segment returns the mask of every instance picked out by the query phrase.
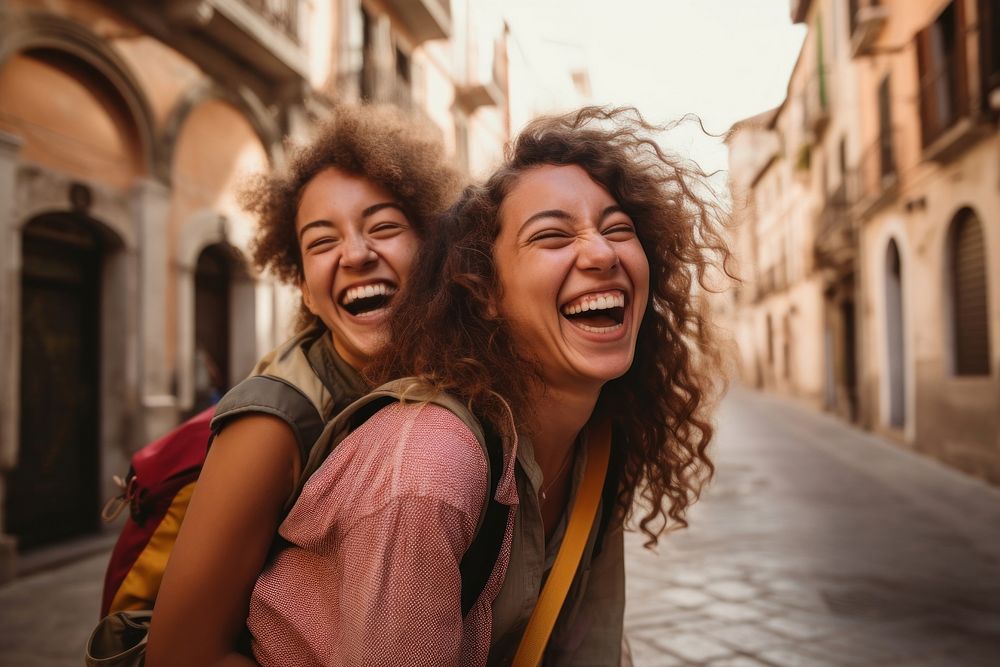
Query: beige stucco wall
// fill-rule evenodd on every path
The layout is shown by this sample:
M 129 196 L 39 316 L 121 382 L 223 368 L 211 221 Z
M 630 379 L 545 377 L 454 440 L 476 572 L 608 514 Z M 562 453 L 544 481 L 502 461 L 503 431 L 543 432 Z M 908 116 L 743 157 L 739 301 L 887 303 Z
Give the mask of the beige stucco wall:
M 15 55 L 0 71 L 0 128 L 24 139 L 19 158 L 81 179 L 118 188 L 127 188 L 142 171 L 142 159 L 138 153 L 133 126 L 118 101 L 98 87 L 102 78 L 70 57 L 59 63 L 27 55 Z
M 236 195 L 249 176 L 269 170 L 268 155 L 247 119 L 229 103 L 210 99 L 198 105 L 187 117 L 177 138 L 171 175 L 172 182 L 169 245 L 169 261 L 164 298 L 167 337 L 166 350 L 168 365 L 177 374 L 180 384 L 186 386 L 189 367 L 194 363 L 192 346 L 193 328 L 190 316 L 193 305 L 190 294 L 178 294 L 193 288 L 193 271 L 199 252 L 207 245 L 224 241 L 238 250 L 252 276 L 249 247 L 256 225 L 238 203 Z M 253 318 L 239 317 L 232 324 L 234 333 L 230 345 L 246 351 L 234 360 L 232 381 L 248 372 L 266 344 L 257 345 Z M 248 302 L 233 314 L 254 310 Z M 184 390 L 182 400 L 190 398 Z
M 924 181 L 914 184 L 901 197 L 901 204 L 885 210 L 867 223 L 862 238 L 865 267 L 863 286 L 865 312 L 872 316 L 863 371 L 870 388 L 869 407 L 874 423 L 883 430 L 888 430 L 886 414 L 887 374 L 885 366 L 886 322 L 884 298 L 885 254 L 889 239 L 896 239 L 903 260 L 904 332 L 907 349 L 905 372 L 907 389 L 907 420 L 901 437 L 907 442 L 977 475 L 1000 480 L 1000 301 L 1000 190 L 1000 138 L 995 136 L 981 142 L 956 161 L 929 171 Z M 979 217 L 986 247 L 992 374 L 980 377 L 957 377 L 950 370 L 949 314 L 946 270 L 947 234 L 955 214 L 963 207 L 970 207 Z M 902 203 L 918 198 L 926 207 L 907 213 Z
M 995 125 L 981 123 L 970 146 L 945 162 L 928 160 L 921 144 L 918 106 L 918 74 L 914 38 L 948 3 L 944 0 L 916 0 L 904 2 L 888 2 L 891 18 L 878 43 L 898 47 L 895 57 L 876 59 L 858 70 L 861 98 L 863 143 L 868 146 L 876 138 L 877 122 L 874 92 L 883 75 L 891 75 L 894 146 L 899 179 L 898 193 L 893 202 L 866 221 L 861 235 L 863 312 L 865 330 L 862 375 L 865 422 L 874 428 L 977 476 L 1000 482 L 1000 267 L 1000 233 L 1000 139 Z M 965 206 L 974 210 L 980 222 L 986 246 L 991 375 L 978 377 L 958 377 L 952 374 L 947 267 L 946 263 L 948 231 L 956 213 Z M 885 301 L 885 256 L 890 239 L 897 241 L 903 264 L 906 420 L 902 429 L 888 427 L 887 319 Z M 970 85 L 978 91 L 976 32 L 969 32 Z M 975 2 L 966 2 L 965 11 L 975 26 Z

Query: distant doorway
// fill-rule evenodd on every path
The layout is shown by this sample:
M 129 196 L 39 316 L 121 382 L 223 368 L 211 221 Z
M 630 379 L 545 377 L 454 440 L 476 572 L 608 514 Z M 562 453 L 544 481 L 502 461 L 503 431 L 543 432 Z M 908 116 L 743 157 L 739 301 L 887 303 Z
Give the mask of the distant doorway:
M 100 443 L 100 348 L 101 276 L 104 247 L 100 231 L 91 221 L 75 215 L 48 215 L 32 221 L 23 229 L 21 297 L 20 443 L 16 467 L 6 477 L 5 530 L 17 537 L 21 548 L 34 547 L 94 531 L 98 526 Z
M 206 247 L 198 257 L 195 275 L 195 394 L 194 411 L 197 412 L 217 402 L 228 388 L 230 374 L 229 370 L 231 357 L 230 342 L 231 285 L 232 273 L 232 252 L 226 244 L 218 243 Z
M 902 428 L 905 424 L 905 348 L 902 271 L 900 254 L 896 242 L 891 240 L 886 252 L 885 277 L 885 297 L 886 309 L 888 405 L 888 425 L 895 428 Z
M 858 385 L 856 339 L 856 322 L 855 305 L 853 300 L 845 300 L 841 304 L 843 363 L 842 373 L 846 396 L 846 407 L 849 420 L 856 421 L 858 417 Z

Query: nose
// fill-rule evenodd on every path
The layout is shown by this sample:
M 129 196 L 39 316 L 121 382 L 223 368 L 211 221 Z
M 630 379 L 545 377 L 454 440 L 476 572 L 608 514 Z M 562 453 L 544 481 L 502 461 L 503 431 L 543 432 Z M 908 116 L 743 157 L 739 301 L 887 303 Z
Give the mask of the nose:
M 577 264 L 580 269 L 594 271 L 608 271 L 618 266 L 618 256 L 614 245 L 602 234 L 595 232 L 580 240 L 581 248 L 577 258 Z
M 370 240 L 361 234 L 354 234 L 345 239 L 342 252 L 341 263 L 344 267 L 359 270 L 367 267 L 374 263 L 377 259 L 377 255 L 371 245 Z

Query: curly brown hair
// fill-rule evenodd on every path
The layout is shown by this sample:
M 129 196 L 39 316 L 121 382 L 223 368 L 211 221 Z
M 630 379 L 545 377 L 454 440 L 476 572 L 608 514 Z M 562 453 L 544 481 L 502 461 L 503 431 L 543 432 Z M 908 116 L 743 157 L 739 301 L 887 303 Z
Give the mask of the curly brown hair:
M 418 124 L 398 108 L 386 105 L 343 105 L 334 108 L 331 117 L 317 126 L 313 138 L 308 144 L 292 148 L 287 168 L 254 177 L 246 183 L 240 194 L 240 202 L 247 211 L 256 215 L 260 223 L 252 247 L 253 264 L 261 271 L 269 269 L 283 281 L 298 284 L 303 278 L 302 258 L 295 227 L 295 220 L 303 189 L 310 180 L 327 167 L 336 167 L 375 181 L 396 196 L 419 237 L 424 238 L 429 224 L 453 201 L 461 185 L 460 175 L 446 161 L 442 144 L 429 129 Z
M 639 526 L 653 546 L 665 529 L 686 526 L 685 513 L 715 469 L 705 451 L 714 432 L 708 414 L 717 392 L 721 360 L 701 303 L 695 292 L 696 282 L 706 289 L 706 275 L 713 267 L 725 269 L 731 255 L 722 235 L 720 212 L 699 168 L 663 152 L 651 135 L 660 129 L 647 123 L 636 109 L 587 107 L 571 114 L 540 118 L 530 123 L 507 149 L 505 162 L 483 186 L 468 187 L 421 251 L 407 291 L 397 305 L 389 325 L 392 344 L 366 371 L 375 382 L 412 374 L 467 401 L 479 416 L 501 432 L 506 421 L 502 395 L 522 421 L 531 412 L 530 400 L 541 379 L 537 361 L 524 357 L 498 309 L 502 290 L 493 256 L 503 202 L 523 173 L 540 165 L 578 165 L 607 190 L 633 221 L 650 267 L 650 297 L 639 329 L 634 361 L 626 374 L 604 385 L 598 406 L 613 418 L 616 444 L 612 464 L 618 483 L 617 517 L 628 517 L 637 495 L 645 502 Z

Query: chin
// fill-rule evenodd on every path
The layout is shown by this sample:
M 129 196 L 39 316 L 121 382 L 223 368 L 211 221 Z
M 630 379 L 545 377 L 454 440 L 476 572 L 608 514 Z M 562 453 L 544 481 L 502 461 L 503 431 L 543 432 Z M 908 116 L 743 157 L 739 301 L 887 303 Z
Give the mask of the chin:
M 589 379 L 603 384 L 619 378 L 626 374 L 631 367 L 632 363 L 630 359 L 627 363 L 617 362 L 592 366 L 584 371 L 582 374 Z

